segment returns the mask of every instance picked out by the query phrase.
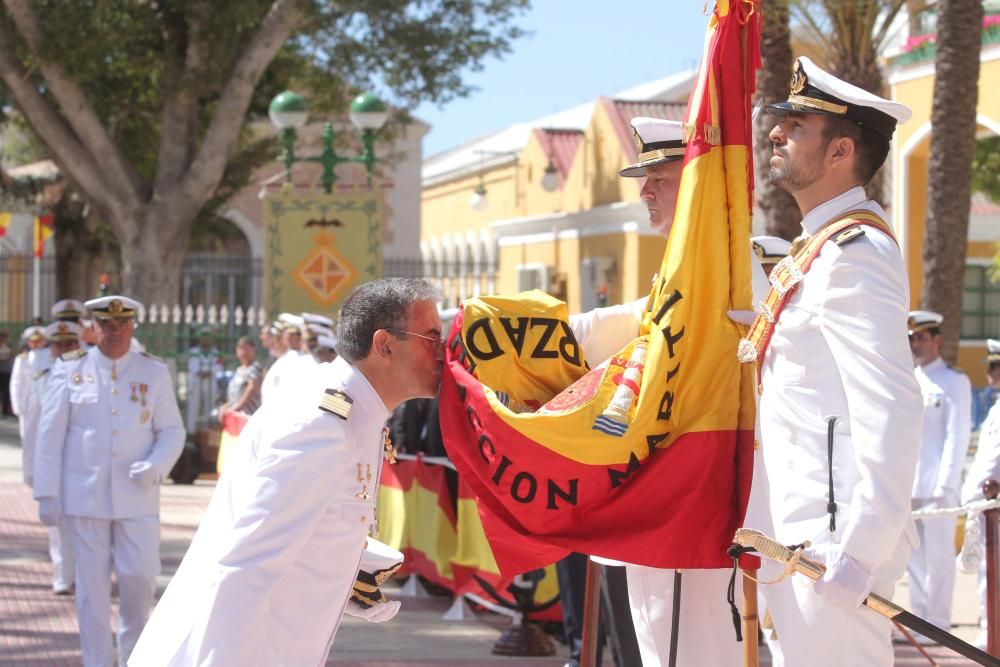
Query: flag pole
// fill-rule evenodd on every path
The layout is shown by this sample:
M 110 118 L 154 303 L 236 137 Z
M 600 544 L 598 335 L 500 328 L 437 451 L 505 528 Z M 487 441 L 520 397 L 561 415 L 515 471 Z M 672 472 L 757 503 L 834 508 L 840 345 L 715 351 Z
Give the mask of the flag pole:
M 41 274 L 40 267 L 40 259 L 35 252 L 33 259 L 33 283 L 32 292 L 33 310 L 32 317 L 36 318 L 40 317 L 40 278 Z
M 580 661 L 580 667 L 597 667 L 596 660 L 599 626 L 601 574 L 601 565 L 595 562 L 588 556 L 587 561 L 582 637 L 582 643 Z

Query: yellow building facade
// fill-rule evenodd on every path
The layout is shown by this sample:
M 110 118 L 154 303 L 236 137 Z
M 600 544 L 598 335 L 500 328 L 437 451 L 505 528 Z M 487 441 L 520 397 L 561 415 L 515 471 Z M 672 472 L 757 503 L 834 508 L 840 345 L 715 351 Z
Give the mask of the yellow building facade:
M 636 115 L 681 120 L 695 72 L 686 72 L 613 97 L 602 97 L 590 103 L 529 123 L 517 125 L 424 161 L 421 219 L 421 252 L 427 274 L 437 277 L 445 290 L 446 305 L 453 306 L 465 298 L 487 292 L 509 293 L 537 287 L 566 301 L 572 313 L 646 296 L 650 280 L 659 267 L 666 241 L 648 227 L 648 214 L 639 194 L 644 179 L 619 177 L 618 170 L 638 160 L 629 120 Z
M 890 60 L 889 83 L 892 98 L 906 104 L 914 111 L 911 120 L 897 128 L 892 155 L 892 214 L 894 226 L 906 261 L 913 307 L 918 308 L 923 281 L 923 253 L 927 204 L 929 151 L 933 130 L 931 118 L 935 69 L 932 51 L 925 48 L 924 59 L 900 57 Z M 975 386 L 984 385 L 985 338 L 1000 338 L 1000 285 L 991 280 L 991 269 L 1000 236 L 1000 205 L 987 201 L 983 195 L 974 195 L 971 203 L 963 309 L 962 336 L 958 364 L 968 375 Z M 990 41 L 984 33 L 984 44 L 981 51 L 977 112 L 978 138 L 1000 135 L 1000 41 Z

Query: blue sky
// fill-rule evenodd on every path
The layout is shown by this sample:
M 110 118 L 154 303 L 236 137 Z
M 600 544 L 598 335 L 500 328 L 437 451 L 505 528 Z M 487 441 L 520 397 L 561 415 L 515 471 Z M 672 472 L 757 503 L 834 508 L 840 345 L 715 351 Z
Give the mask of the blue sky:
M 628 0 L 618 3 L 607 0 L 534 0 L 532 8 L 517 23 L 532 34 L 514 43 L 512 52 L 501 60 L 489 60 L 481 72 L 466 73 L 465 80 L 479 89 L 468 97 L 455 100 L 440 108 L 424 103 L 414 113 L 433 127 L 424 140 L 424 156 L 429 156 L 510 125 L 539 117 L 696 66 L 700 57 L 708 18 L 703 15 L 704 0 Z

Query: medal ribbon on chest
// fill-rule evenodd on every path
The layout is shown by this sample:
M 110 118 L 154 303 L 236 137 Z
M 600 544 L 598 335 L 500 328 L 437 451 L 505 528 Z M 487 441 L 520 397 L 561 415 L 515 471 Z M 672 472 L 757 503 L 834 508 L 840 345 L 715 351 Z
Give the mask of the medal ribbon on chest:
M 383 455 L 385 460 L 392 464 L 397 462 L 396 450 L 393 447 L 390 436 L 390 431 L 388 427 L 383 427 L 382 435 L 383 437 Z
M 151 414 L 147 406 L 147 402 L 148 384 L 141 383 L 138 385 L 141 398 L 140 401 L 143 408 L 140 417 L 140 423 L 146 423 L 150 418 Z

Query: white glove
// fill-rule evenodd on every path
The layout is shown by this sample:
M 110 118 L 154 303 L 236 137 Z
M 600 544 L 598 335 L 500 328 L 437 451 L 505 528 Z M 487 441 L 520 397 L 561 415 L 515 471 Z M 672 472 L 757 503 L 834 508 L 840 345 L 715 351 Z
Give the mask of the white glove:
M 400 608 L 401 604 L 398 600 L 389 600 L 369 606 L 364 605 L 350 598 L 345 611 L 348 615 L 378 623 L 389 621 L 396 615 Z
M 41 523 L 47 526 L 58 526 L 61 518 L 61 505 L 59 499 L 54 497 L 43 497 L 38 499 L 38 510 Z
M 850 608 L 859 607 L 871 591 L 874 583 L 874 576 L 860 563 L 849 555 L 842 553 L 832 564 L 828 566 L 823 577 L 814 583 L 814 590 L 820 595 L 838 605 Z
M 980 540 L 979 517 L 974 516 L 967 516 L 965 520 L 963 546 L 956 559 L 959 570 L 965 574 L 973 574 L 977 572 L 984 557 L 984 547 Z
M 147 461 L 136 461 L 129 466 L 129 477 L 144 486 L 151 486 L 157 484 L 161 481 L 160 475 L 151 462 Z

